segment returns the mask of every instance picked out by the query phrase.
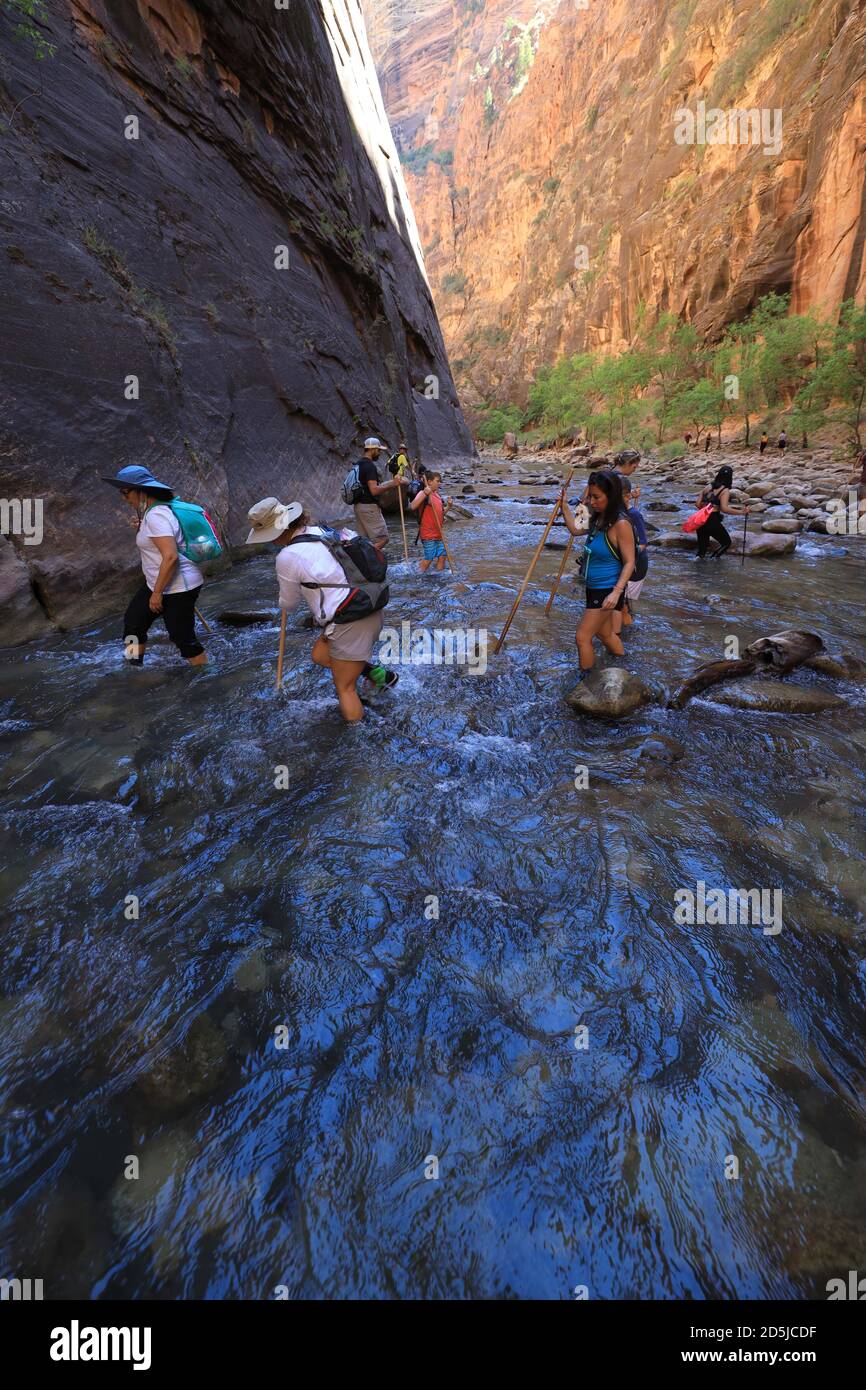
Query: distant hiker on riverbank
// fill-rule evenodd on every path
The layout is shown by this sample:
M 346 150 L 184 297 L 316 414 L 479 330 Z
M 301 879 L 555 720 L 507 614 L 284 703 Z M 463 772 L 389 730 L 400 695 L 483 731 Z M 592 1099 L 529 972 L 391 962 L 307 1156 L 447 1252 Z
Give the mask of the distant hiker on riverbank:
M 635 537 L 636 550 L 634 572 L 626 587 L 625 602 L 621 613 L 614 613 L 614 630 L 619 632 L 622 628 L 632 626 L 636 615 L 635 609 L 648 573 L 648 540 L 645 522 L 642 514 L 633 503 L 632 484 L 628 478 L 622 478 L 621 483 L 625 513 L 631 522 Z
M 769 443 L 769 439 L 766 429 L 762 434 L 760 441 L 760 454 L 763 455 Z
M 788 439 L 787 432 L 783 429 L 779 435 L 778 444 L 779 451 L 785 452 L 788 446 Z
M 396 685 L 398 676 L 370 659 L 383 624 L 382 612 L 389 595 L 384 580 L 387 562 L 367 538 L 360 538 L 348 529 L 338 532 L 310 524 L 310 519 L 300 503 L 283 504 L 274 498 L 265 498 L 248 511 L 251 528 L 246 544 L 275 544 L 279 549 L 276 564 L 280 607 L 291 612 L 305 599 L 321 632 L 312 649 L 312 661 L 330 670 L 343 718 L 349 723 L 359 723 L 365 713 L 355 686 L 363 675 L 376 690 Z
M 750 514 L 748 506 L 741 510 L 730 506 L 730 494 L 733 483 L 733 472 L 731 467 L 725 466 L 719 469 L 712 482 L 705 487 L 696 502 L 699 509 L 712 504 L 713 509 L 706 522 L 697 529 L 698 551 L 698 560 L 706 558 L 711 539 L 717 543 L 717 549 L 711 553 L 711 558 L 719 558 L 731 547 L 732 539 L 722 521 L 722 515 L 742 516 Z
M 613 655 L 624 656 L 622 641 L 613 626 L 614 614 L 622 611 L 626 587 L 635 567 L 635 539 L 631 523 L 624 511 L 622 486 L 619 478 L 610 472 L 595 472 L 589 478 L 588 501 L 592 519 L 578 573 L 586 588 L 586 608 L 576 633 L 581 673 L 593 669 L 595 661 L 593 642 L 597 637 Z M 579 534 L 574 517 L 563 491 L 560 511 L 568 529 L 574 537 Z
M 206 665 L 208 658 L 195 633 L 195 606 L 204 580 L 200 569 L 184 553 L 186 543 L 180 523 L 168 504 L 176 498 L 173 490 L 155 479 L 146 467 L 133 465 L 121 469 L 115 477 L 102 479 L 119 490 L 122 498 L 135 512 L 136 545 L 139 551 L 144 580 L 127 607 L 123 622 L 125 656 L 131 665 L 142 666 L 149 628 L 161 615 L 171 640 L 191 666 Z
M 343 499 L 353 507 L 358 534 L 370 540 L 377 549 L 384 551 L 389 542 L 389 535 L 379 499 L 381 495 L 403 485 L 403 479 L 398 475 L 389 482 L 383 483 L 378 472 L 377 461 L 384 446 L 378 438 L 370 437 L 365 441 L 363 458 L 353 466 L 344 482 L 342 491 Z
M 425 572 L 433 563 L 438 571 L 444 571 L 446 560 L 446 552 L 442 536 L 442 532 L 445 515 L 452 505 L 452 498 L 443 499 L 440 495 L 441 477 L 439 473 L 426 472 L 423 488 L 409 505 L 418 514 L 419 524 L 418 538 L 423 545 L 423 558 L 420 563 L 420 571 Z

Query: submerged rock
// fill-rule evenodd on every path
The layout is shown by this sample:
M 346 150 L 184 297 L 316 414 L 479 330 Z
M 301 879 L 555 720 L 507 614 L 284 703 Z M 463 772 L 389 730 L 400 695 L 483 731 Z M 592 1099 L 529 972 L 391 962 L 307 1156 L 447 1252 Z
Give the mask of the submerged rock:
M 169 1111 L 183 1109 L 213 1090 L 219 1082 L 227 1061 L 227 1053 L 225 1041 L 219 1029 L 207 1013 L 203 1013 L 193 1022 L 181 1044 L 157 1060 L 150 1072 L 138 1082 L 137 1090 L 146 1102 L 156 1110 Z
M 804 665 L 829 676 L 861 682 L 866 681 L 866 663 L 846 652 L 834 655 L 827 653 L 819 654 L 806 661 Z
M 567 703 L 577 712 L 596 718 L 618 718 L 631 713 L 652 701 L 654 697 L 653 691 L 637 677 L 624 668 L 593 669 L 566 697 Z
M 833 693 L 827 691 L 774 680 L 742 680 L 713 692 L 711 698 L 714 703 L 720 703 L 734 708 L 764 712 L 800 714 L 820 713 L 845 706 L 845 702 Z

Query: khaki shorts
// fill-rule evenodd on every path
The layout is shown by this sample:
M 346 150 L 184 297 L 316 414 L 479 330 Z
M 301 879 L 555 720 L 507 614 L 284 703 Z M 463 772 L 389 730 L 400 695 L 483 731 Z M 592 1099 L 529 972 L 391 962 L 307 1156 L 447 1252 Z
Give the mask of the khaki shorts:
M 375 545 L 382 547 L 388 544 L 389 534 L 381 509 L 377 504 L 363 503 L 355 503 L 354 512 L 358 534 L 367 538 Z
M 366 663 L 370 661 L 373 649 L 377 642 L 384 622 L 384 614 L 380 611 L 347 624 L 330 623 L 324 630 L 324 635 L 327 640 L 331 657 L 337 660 Z

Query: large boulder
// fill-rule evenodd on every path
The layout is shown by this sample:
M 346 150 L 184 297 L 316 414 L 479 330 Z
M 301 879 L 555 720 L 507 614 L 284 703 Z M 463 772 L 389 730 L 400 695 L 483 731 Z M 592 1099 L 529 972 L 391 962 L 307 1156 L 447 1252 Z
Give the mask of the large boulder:
M 816 714 L 843 707 L 845 703 L 839 696 L 822 689 L 802 686 L 777 680 L 750 680 L 746 679 L 714 690 L 710 697 L 713 702 L 739 709 L 773 713 Z
M 27 565 L 18 555 L 12 542 L 0 535 L 0 610 L 3 616 L 0 637 L 3 645 L 20 643 L 40 636 L 52 630 L 52 626 L 45 611 L 36 598 Z
M 777 534 L 798 534 L 803 528 L 803 520 L 797 517 L 778 516 L 762 522 L 762 531 Z
M 604 669 L 594 668 L 566 697 L 567 702 L 575 711 L 593 718 L 606 719 L 617 719 L 629 714 L 654 700 L 654 692 L 636 676 L 622 668 L 609 667 Z
M 796 535 L 765 533 L 756 535 L 746 535 L 746 556 L 778 556 L 792 554 L 796 548 Z M 742 538 L 735 536 L 734 544 L 737 549 L 742 549 Z

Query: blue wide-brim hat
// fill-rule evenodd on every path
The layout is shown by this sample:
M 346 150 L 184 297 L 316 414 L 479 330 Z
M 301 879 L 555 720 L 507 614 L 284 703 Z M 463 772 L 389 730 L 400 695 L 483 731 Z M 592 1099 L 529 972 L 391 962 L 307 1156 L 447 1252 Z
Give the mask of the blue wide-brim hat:
M 147 492 L 170 501 L 175 495 L 173 489 L 155 479 L 146 467 L 137 465 L 129 465 L 119 470 L 115 477 L 102 479 L 118 489 L 133 488 Z

